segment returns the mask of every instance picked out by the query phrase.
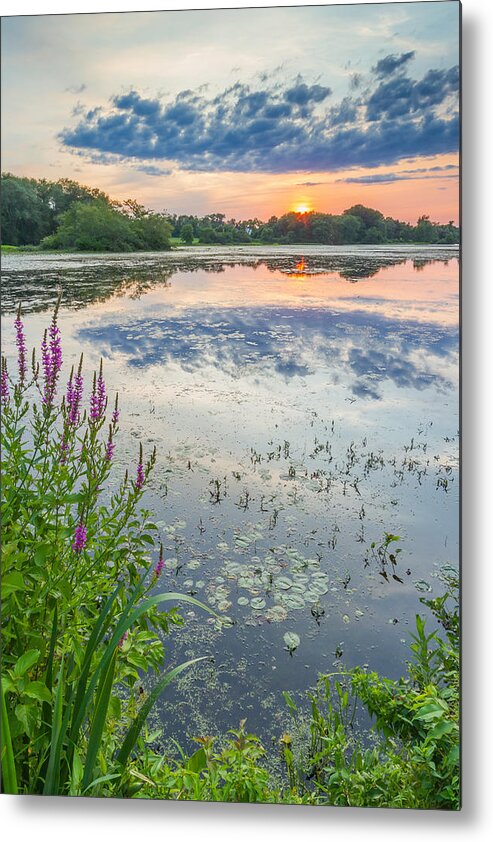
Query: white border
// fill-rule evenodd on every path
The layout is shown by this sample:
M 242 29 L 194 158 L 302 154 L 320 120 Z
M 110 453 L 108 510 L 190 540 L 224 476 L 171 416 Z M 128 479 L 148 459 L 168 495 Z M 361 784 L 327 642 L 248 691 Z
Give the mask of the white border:
M 185 842 L 210 838 L 215 842 L 242 842 L 254 836 L 256 841 L 291 842 L 327 840 L 369 842 L 446 841 L 491 839 L 493 760 L 492 732 L 493 668 L 490 640 L 493 560 L 491 546 L 492 495 L 488 484 L 492 474 L 491 417 L 493 379 L 491 375 L 493 299 L 493 273 L 489 266 L 493 228 L 492 214 L 491 151 L 492 126 L 491 93 L 493 42 L 493 4 L 487 0 L 463 0 L 463 213 L 464 253 L 463 276 L 463 597 L 464 805 L 461 814 L 338 808 L 310 808 L 277 806 L 120 801 L 0 796 L 0 820 L 5 839 L 20 840 L 86 842 L 108 836 L 113 840 Z M 2 0 L 2 15 L 205 8 L 278 5 L 301 5 L 296 0 L 239 2 L 214 2 L 174 0 L 166 2 L 111 0 L 66 0 L 62 2 Z

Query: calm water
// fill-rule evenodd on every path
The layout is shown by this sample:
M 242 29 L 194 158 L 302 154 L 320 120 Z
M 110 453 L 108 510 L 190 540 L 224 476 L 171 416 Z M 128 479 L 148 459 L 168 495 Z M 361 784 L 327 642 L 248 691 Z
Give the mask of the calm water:
M 188 625 L 168 639 L 169 661 L 209 653 L 215 660 L 183 678 L 163 700 L 160 712 L 167 734 L 186 744 L 187 736 L 222 732 L 243 718 L 267 740 L 278 737 L 286 722 L 281 690 L 302 694 L 315 683 L 318 672 L 360 664 L 395 677 L 402 673 L 420 596 L 442 590 L 437 574 L 443 564 L 458 565 L 458 251 L 454 248 L 351 247 L 347 248 L 184 249 L 169 255 L 9 255 L 3 258 L 4 350 L 12 349 L 11 311 L 22 299 L 29 341 L 38 345 L 59 285 L 65 292 L 60 316 L 66 372 L 83 350 L 87 371 L 103 357 L 109 389 L 121 392 L 122 426 L 115 460 L 118 473 L 137 458 L 139 440 L 148 452 L 156 444 L 159 462 L 144 502 L 155 511 L 166 549 L 166 585 L 195 593 L 227 621 L 220 627 L 200 611 L 184 611 Z M 380 544 L 386 531 L 400 536 L 396 579 L 385 579 L 369 545 Z M 293 656 L 286 652 L 283 635 L 291 630 L 301 638 Z

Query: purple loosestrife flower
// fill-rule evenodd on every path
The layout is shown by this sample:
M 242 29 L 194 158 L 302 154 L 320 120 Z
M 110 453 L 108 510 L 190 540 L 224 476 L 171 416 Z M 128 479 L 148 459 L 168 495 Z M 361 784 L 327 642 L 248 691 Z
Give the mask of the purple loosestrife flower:
M 23 323 L 21 317 L 21 306 L 19 303 L 16 319 L 14 323 L 16 334 L 16 344 L 18 352 L 18 366 L 19 376 L 21 384 L 24 382 L 27 372 L 26 354 L 27 350 Z
M 62 359 L 61 336 L 57 321 L 58 312 L 60 301 L 59 297 L 48 332 L 45 331 L 41 347 L 43 372 L 45 381 L 43 399 L 43 403 L 47 406 L 51 406 L 56 392 L 58 376 L 62 366 Z
M 143 458 L 142 443 L 140 446 L 139 458 L 139 462 L 137 468 L 137 474 L 135 484 L 135 488 L 138 492 L 142 489 L 145 481 L 145 474 L 143 462 Z
M 109 438 L 106 445 L 105 458 L 106 462 L 111 462 L 114 454 L 115 446 L 112 436 L 112 431 L 110 426 Z
M 159 578 L 164 568 L 163 547 L 162 542 L 160 545 L 160 552 L 159 559 L 154 572 L 156 579 Z
M 116 393 L 115 406 L 112 416 L 112 423 L 115 427 L 119 421 L 120 413 L 118 406 L 118 393 Z
M 77 373 L 74 379 L 72 372 L 71 374 L 69 382 L 67 386 L 66 401 L 68 412 L 68 416 L 67 416 L 69 425 L 75 426 L 78 423 L 80 415 L 80 408 L 83 392 L 83 378 L 82 371 L 83 355 L 81 355 L 80 361 Z
M 60 458 L 60 463 L 65 465 L 67 457 L 69 449 L 69 444 L 65 437 L 65 432 L 60 446 L 61 453 Z
M 79 553 L 83 550 L 86 545 L 87 541 L 87 529 L 81 522 L 76 528 L 73 541 L 72 548 L 75 553 Z
M 101 361 L 98 377 L 94 372 L 93 388 L 90 400 L 90 420 L 94 422 L 98 421 L 103 417 L 106 407 L 106 388 L 102 374 L 102 359 Z
M 127 640 L 129 632 L 126 630 L 120 639 L 118 643 L 118 647 L 121 649 L 122 648 L 125 641 Z
M 2 358 L 1 369 L 1 399 L 3 403 L 7 403 L 10 397 L 9 390 L 7 363 L 5 358 Z
M 73 378 L 74 370 L 72 365 L 72 367 L 70 375 L 66 390 L 65 401 L 67 408 L 69 412 L 74 400 L 74 389 Z

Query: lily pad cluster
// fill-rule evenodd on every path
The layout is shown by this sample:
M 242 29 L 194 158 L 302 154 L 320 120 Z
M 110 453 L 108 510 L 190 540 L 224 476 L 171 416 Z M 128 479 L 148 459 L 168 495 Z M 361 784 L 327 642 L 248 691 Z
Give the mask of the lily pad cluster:
M 320 560 L 316 558 L 306 558 L 299 550 L 285 545 L 272 548 L 263 558 L 257 555 L 251 556 L 244 560 L 225 559 L 221 570 L 222 576 L 215 579 L 208 588 L 208 602 L 219 611 L 230 610 L 233 588 L 238 592 L 235 598 L 237 605 L 245 608 L 250 607 L 253 617 L 271 622 L 283 622 L 289 616 L 290 612 L 310 608 L 318 602 L 329 590 L 328 574 L 320 569 Z M 247 550 L 252 541 L 245 537 L 241 542 L 242 535 L 235 538 L 235 548 Z

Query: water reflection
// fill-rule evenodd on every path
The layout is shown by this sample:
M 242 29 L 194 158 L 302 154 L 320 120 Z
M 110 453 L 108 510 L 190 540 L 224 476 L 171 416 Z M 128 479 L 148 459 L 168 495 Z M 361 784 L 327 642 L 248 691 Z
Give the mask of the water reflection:
M 52 307 L 62 287 L 65 306 L 78 309 L 93 303 L 101 303 L 115 296 L 139 297 L 156 285 L 167 286 L 176 274 L 202 272 L 218 275 L 240 266 L 249 267 L 257 272 L 263 270 L 293 279 L 309 279 L 319 276 L 338 278 L 354 283 L 377 276 L 381 270 L 404 265 L 410 261 L 409 249 L 402 251 L 390 247 L 336 252 L 328 247 L 316 249 L 310 254 L 302 254 L 292 248 L 271 249 L 276 254 L 269 256 L 259 256 L 254 249 L 230 248 L 221 255 L 220 250 L 202 249 L 182 250 L 164 254 L 131 255 L 17 254 L 6 255 L 2 257 L 3 301 L 3 312 L 13 312 L 19 301 L 23 302 L 24 312 L 39 312 Z M 434 248 L 427 247 L 422 254 L 418 248 L 412 263 L 416 271 L 434 263 L 444 266 L 457 261 L 457 250 L 453 248 Z
M 388 380 L 400 388 L 423 389 L 430 386 L 443 391 L 452 385 L 443 372 L 454 361 L 458 340 L 457 329 L 409 320 L 405 321 L 362 310 L 339 313 L 320 308 L 219 308 L 213 307 L 165 313 L 160 318 L 137 318 L 123 321 L 110 321 L 80 329 L 76 338 L 95 347 L 106 357 L 122 354 L 130 367 L 139 368 L 177 363 L 188 373 L 210 366 L 235 379 L 248 371 L 266 379 L 275 375 L 288 379 L 313 375 L 323 367 L 327 372 L 327 383 L 332 382 L 335 375 L 346 382 L 351 392 L 358 397 L 377 399 L 381 397 L 380 386 Z

